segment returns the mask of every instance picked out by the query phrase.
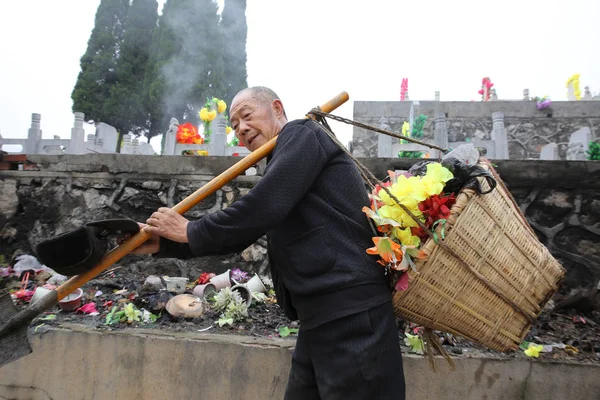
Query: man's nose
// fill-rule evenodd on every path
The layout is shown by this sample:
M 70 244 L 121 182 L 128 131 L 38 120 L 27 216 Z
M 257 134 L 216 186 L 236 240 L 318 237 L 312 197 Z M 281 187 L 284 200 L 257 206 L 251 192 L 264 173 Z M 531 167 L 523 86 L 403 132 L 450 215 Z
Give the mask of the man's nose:
M 237 128 L 238 132 L 239 132 L 238 135 L 243 136 L 250 131 L 248 125 L 243 122 L 240 122 Z

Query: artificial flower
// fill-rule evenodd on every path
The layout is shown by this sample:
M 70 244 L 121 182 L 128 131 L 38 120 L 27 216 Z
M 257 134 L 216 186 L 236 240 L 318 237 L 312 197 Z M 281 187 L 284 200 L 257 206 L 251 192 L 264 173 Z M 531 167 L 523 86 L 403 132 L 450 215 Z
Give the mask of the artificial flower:
M 404 122 L 402 126 L 402 135 L 408 137 L 409 135 L 410 126 L 409 122 L 405 121 Z
M 544 348 L 544 346 L 542 345 L 538 345 L 534 343 L 529 343 L 529 347 L 523 352 L 528 356 L 531 357 L 538 358 L 541 351 L 542 352 Z
M 400 223 L 390 218 L 386 218 L 381 216 L 378 214 L 373 210 L 367 207 L 363 207 L 362 211 L 370 218 L 375 222 L 377 226 L 384 226 L 388 225 L 395 226 L 400 226 Z
M 228 134 L 232 132 L 232 128 L 230 126 L 226 126 L 225 133 Z
M 379 263 L 385 266 L 391 263 L 394 263 L 402 259 L 401 246 L 388 237 L 373 237 L 372 239 L 375 245 L 375 247 L 370 248 L 366 250 L 367 254 L 374 255 L 378 255 L 382 258 L 383 262 L 380 259 Z
M 214 110 L 210 111 L 205 107 L 200 110 L 199 115 L 200 119 L 205 122 L 210 122 L 216 118 L 217 112 Z
M 394 236 L 405 246 L 418 246 L 420 243 L 420 239 L 418 236 L 414 236 L 410 228 L 404 228 L 404 229 L 396 227 L 393 231 Z
M 197 140 L 202 138 L 199 136 L 197 128 L 193 125 L 187 121 L 187 123 L 178 125 L 178 130 L 176 134 L 176 139 L 178 143 L 191 144 L 195 143 L 194 140 L 199 141 Z
M 243 271 L 238 268 L 231 270 L 231 279 L 239 283 L 243 283 L 244 281 L 245 283 L 248 278 L 248 276 L 247 272 Z
M 219 114 L 222 114 L 227 108 L 227 107 L 226 103 L 222 100 L 218 100 L 217 105 L 217 110 Z
M 395 220 L 405 227 L 409 227 L 418 226 L 418 224 L 411 215 L 410 215 L 403 209 L 398 206 L 390 206 L 384 205 L 378 210 L 378 214 L 383 218 Z M 411 198 L 407 198 L 402 202 L 405 206 L 414 216 L 420 220 L 422 220 L 422 214 L 418 207 L 417 201 Z
M 425 217 L 426 225 L 430 228 L 437 220 L 449 218 L 450 213 L 450 209 L 455 203 L 456 199 L 453 195 L 445 196 L 433 195 L 419 204 L 419 209 Z
M 401 101 L 403 101 L 406 99 L 406 95 L 408 92 L 408 80 L 407 78 L 403 78 L 401 84 Z
M 91 302 L 90 302 L 76 309 L 76 313 L 80 313 L 87 314 L 94 316 L 99 314 L 99 312 L 97 311 L 95 303 Z
M 400 277 L 396 283 L 394 287 L 396 291 L 404 291 L 408 288 L 409 278 L 407 273 L 405 272 L 406 273 L 402 273 Z
M 215 275 L 216 274 L 212 273 L 203 272 L 200 276 L 197 281 L 198 284 L 207 284 Z

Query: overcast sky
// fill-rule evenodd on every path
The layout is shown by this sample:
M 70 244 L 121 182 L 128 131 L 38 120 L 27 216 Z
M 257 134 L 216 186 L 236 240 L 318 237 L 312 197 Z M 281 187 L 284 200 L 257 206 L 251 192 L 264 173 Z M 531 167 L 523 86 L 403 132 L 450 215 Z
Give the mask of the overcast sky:
M 352 117 L 352 100 L 388 101 L 399 100 L 401 78 L 408 78 L 410 99 L 433 100 L 435 90 L 440 90 L 442 100 L 477 101 L 482 77 L 490 76 L 500 99 L 520 99 L 524 88 L 529 88 L 532 96 L 550 95 L 553 100 L 566 100 L 565 82 L 574 73 L 581 73 L 581 91 L 588 84 L 594 94 L 600 91 L 600 60 L 598 19 L 600 15 L 600 0 L 545 1 L 507 0 L 492 3 L 479 0 L 427 0 L 408 2 L 393 0 L 372 0 L 368 2 L 348 0 L 248 0 L 247 14 L 248 32 L 248 84 L 268 86 L 278 92 L 291 118 L 301 118 L 310 108 L 323 102 L 344 89 L 352 99 L 337 112 L 342 116 Z M 71 93 L 79 71 L 79 60 L 85 51 L 100 0 L 20 0 L 3 2 L 0 17 L 0 131 L 5 138 L 25 138 L 30 125 L 31 113 L 42 113 L 43 138 L 68 138 L 73 123 Z M 352 128 L 333 123 L 333 129 L 347 142 L 351 137 Z M 93 134 L 94 128 L 87 125 L 86 131 Z M 160 12 L 164 0 L 158 2 Z

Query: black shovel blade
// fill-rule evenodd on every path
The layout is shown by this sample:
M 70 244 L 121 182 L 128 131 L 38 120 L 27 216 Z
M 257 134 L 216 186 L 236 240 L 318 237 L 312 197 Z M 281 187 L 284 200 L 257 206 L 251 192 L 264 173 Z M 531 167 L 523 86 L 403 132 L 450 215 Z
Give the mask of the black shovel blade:
M 12 300 L 10 294 L 0 296 L 0 367 L 24 357 L 32 352 L 27 336 L 27 325 L 15 329 L 5 330 L 2 329 L 18 311 L 14 305 Z

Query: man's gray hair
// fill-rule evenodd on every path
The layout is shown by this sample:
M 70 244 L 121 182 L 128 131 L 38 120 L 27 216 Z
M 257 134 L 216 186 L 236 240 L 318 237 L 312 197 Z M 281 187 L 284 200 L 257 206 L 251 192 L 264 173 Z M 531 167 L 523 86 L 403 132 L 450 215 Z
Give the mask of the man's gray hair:
M 249 93 L 253 97 L 260 101 L 263 105 L 271 105 L 274 100 L 281 100 L 277 94 L 271 89 L 266 87 L 260 86 L 254 86 L 242 90 L 237 94 L 245 93 Z M 286 116 L 285 108 L 283 108 L 283 113 L 285 118 L 287 119 L 287 114 Z

